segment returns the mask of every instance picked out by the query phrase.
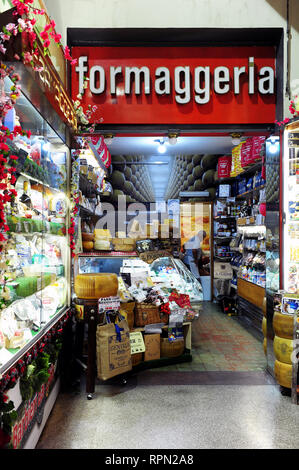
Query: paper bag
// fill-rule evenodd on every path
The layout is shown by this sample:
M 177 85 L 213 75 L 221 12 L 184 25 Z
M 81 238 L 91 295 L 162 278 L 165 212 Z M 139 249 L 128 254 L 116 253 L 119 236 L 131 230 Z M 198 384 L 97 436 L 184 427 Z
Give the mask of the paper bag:
M 96 335 L 97 343 L 97 374 L 99 379 L 104 381 L 121 374 L 130 371 L 132 368 L 131 356 L 130 335 L 128 324 L 123 318 L 116 324 L 108 322 L 98 326 Z

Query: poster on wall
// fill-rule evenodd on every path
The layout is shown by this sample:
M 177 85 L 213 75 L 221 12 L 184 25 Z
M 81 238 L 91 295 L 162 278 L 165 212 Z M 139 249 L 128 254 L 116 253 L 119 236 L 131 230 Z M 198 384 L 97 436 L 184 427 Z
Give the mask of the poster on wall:
M 180 220 L 181 242 L 181 249 L 185 252 L 188 247 L 201 250 L 202 254 L 199 265 L 199 274 L 202 276 L 206 276 L 210 275 L 210 253 L 211 247 L 210 243 L 211 231 L 211 206 L 207 203 L 182 203 L 180 207 Z

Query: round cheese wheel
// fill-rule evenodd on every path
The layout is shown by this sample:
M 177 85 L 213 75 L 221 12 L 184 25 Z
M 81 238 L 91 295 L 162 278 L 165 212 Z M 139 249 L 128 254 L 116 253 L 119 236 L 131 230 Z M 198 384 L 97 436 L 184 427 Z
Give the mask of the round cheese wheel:
M 192 174 L 188 176 L 187 180 L 189 185 L 192 185 L 194 182 L 194 177 Z
M 82 232 L 82 240 L 85 241 L 93 241 L 94 239 L 94 234 L 92 233 Z
M 277 360 L 276 360 L 274 364 L 274 371 L 275 377 L 278 383 L 282 386 L 287 388 L 291 388 L 292 386 L 292 365 L 290 364 L 283 363 Z
M 86 251 L 92 251 L 94 247 L 94 243 L 91 241 L 84 241 L 82 242 L 83 248 L 83 250 Z
M 108 240 L 99 239 L 95 239 L 94 244 L 94 249 L 98 251 L 105 250 L 110 250 L 110 241 Z
M 206 170 L 210 169 L 215 168 L 218 161 L 218 155 L 212 155 L 206 154 L 206 156 L 205 154 L 201 160 L 201 163 L 200 163 L 203 169 Z
M 96 299 L 104 297 L 116 296 L 118 291 L 118 279 L 116 274 L 110 273 L 100 273 L 90 274 L 84 273 L 86 274 L 80 274 L 76 276 L 74 284 L 74 289 L 76 296 L 82 299 Z
M 121 155 L 117 155 L 119 156 L 113 156 L 112 159 L 112 164 L 113 170 L 118 170 L 122 172 L 123 172 L 126 167 L 125 163 L 126 161 L 125 157 Z M 118 162 L 123 163 L 125 164 L 118 164 L 114 162 Z
M 192 173 L 193 169 L 193 164 L 192 163 L 188 163 L 187 168 L 187 170 L 189 174 Z
M 291 357 L 293 350 L 293 340 L 288 339 L 279 337 L 275 335 L 273 343 L 274 353 L 277 360 L 281 362 L 287 364 L 292 364 Z
M 278 312 L 274 312 L 273 321 L 273 327 L 275 334 L 276 335 L 282 338 L 291 339 L 293 338 L 293 317 L 292 315 L 282 314 Z
M 262 329 L 264 337 L 267 337 L 267 320 L 264 316 L 262 322 Z
M 194 177 L 199 178 L 203 175 L 204 171 L 204 169 L 199 165 L 198 165 L 194 167 L 193 172 Z
M 203 184 L 201 179 L 197 179 L 194 184 L 194 187 L 196 191 L 202 191 L 204 188 L 204 184 Z
M 214 182 L 214 178 L 215 170 L 211 169 L 208 169 L 202 176 L 202 181 L 205 185 L 209 186 L 213 184 Z
M 265 317 L 266 315 L 266 310 L 267 304 L 266 297 L 264 296 L 262 306 L 262 310 Z
M 124 188 L 125 193 L 130 194 L 132 194 L 133 188 L 134 187 L 132 182 L 130 181 L 126 181 L 124 184 L 123 190 Z
M 193 165 L 194 166 L 199 165 L 200 162 L 203 156 L 204 155 L 193 155 L 192 161 Z
M 123 173 L 121 171 L 117 170 L 112 173 L 111 180 L 112 187 L 116 189 L 123 189 L 123 187 L 125 183 L 125 177 Z

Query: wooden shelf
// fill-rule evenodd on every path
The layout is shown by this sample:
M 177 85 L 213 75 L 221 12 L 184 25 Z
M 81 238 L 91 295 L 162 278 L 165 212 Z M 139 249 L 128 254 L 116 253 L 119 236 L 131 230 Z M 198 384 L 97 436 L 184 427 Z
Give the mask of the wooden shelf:
M 78 205 L 78 206 L 81 216 L 86 217 L 97 217 L 99 218 L 103 216 L 101 215 L 95 214 L 95 213 L 84 207 L 80 205 Z
M 223 219 L 230 219 L 230 218 L 234 219 L 238 216 L 223 216 L 219 215 L 221 216 L 216 216 L 215 215 L 214 220 Z
M 244 196 L 250 195 L 257 191 L 258 191 L 265 188 L 265 185 L 263 185 L 258 187 L 257 187 L 243 193 L 236 196 L 236 199 L 240 199 L 245 197 Z
M 247 175 L 255 172 L 262 168 L 262 161 L 258 161 L 258 162 L 247 168 L 239 174 L 238 175 L 225 178 L 221 178 L 215 181 L 216 184 L 222 184 L 229 183 L 235 181 L 239 178 L 241 178 Z M 227 197 L 231 197 L 233 196 L 229 196 Z

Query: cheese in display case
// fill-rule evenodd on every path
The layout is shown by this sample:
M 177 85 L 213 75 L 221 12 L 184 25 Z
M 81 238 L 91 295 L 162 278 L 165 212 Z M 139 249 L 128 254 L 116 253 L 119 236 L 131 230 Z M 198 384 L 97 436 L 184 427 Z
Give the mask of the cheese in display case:
M 296 121 L 285 127 L 284 136 L 284 151 L 283 168 L 284 174 L 283 183 L 284 187 L 283 196 L 284 201 L 283 208 L 285 220 L 284 227 L 284 249 L 283 258 L 284 264 L 283 268 L 284 276 L 284 290 L 291 294 L 299 295 L 299 123 Z
M 0 260 L 0 373 L 4 373 L 17 357 L 20 357 L 37 338 L 41 337 L 48 326 L 67 310 L 70 304 L 70 253 L 68 236 L 69 220 L 69 184 L 68 170 L 70 163 L 69 149 L 23 94 L 16 104 L 16 118 L 22 130 L 31 132 L 31 134 L 20 135 L 12 141 L 8 141 L 10 155 L 19 157 L 14 162 L 16 180 L 14 184 L 16 196 L 13 202 L 5 204 L 5 214 L 7 229 L 6 236 L 7 240 L 3 243 Z M 16 123 L 3 123 L 13 129 Z M 5 85 L 8 90 L 11 84 L 8 78 Z

